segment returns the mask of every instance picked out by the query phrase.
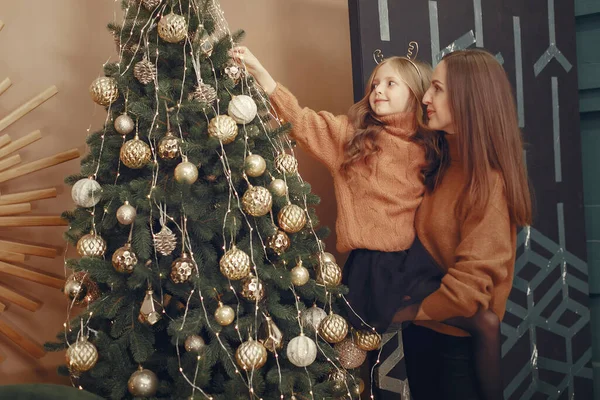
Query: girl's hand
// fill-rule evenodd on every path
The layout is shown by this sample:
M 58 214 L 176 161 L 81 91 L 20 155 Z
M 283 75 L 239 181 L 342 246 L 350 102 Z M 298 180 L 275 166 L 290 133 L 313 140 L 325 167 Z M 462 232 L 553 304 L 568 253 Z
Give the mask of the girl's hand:
M 269 96 L 273 93 L 276 87 L 276 83 L 267 70 L 262 65 L 260 62 L 246 46 L 238 46 L 230 49 L 229 55 L 237 62 L 245 66 L 248 72 L 254 77 L 256 81 L 265 91 Z

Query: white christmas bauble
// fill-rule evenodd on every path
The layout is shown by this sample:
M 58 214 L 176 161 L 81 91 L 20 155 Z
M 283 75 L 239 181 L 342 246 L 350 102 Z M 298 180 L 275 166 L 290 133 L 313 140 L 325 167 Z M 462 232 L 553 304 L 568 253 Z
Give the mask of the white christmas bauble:
M 251 122 L 256 117 L 257 113 L 257 106 L 253 99 L 249 96 L 245 95 L 240 95 L 238 96 L 234 96 L 230 102 L 228 108 L 228 115 L 234 119 L 238 124 L 247 124 Z
M 95 206 L 99 202 L 101 198 L 101 187 L 99 183 L 90 177 L 91 178 L 85 178 L 78 181 L 75 184 L 72 188 L 72 198 L 75 204 L 81 207 L 87 208 Z
M 301 367 L 305 367 L 311 365 L 315 361 L 317 354 L 317 348 L 315 342 L 311 338 L 301 335 L 290 340 L 287 347 L 287 356 L 290 362 L 296 366 Z
M 320 324 L 327 316 L 326 312 L 322 309 L 313 304 L 313 307 L 307 309 L 302 311 L 301 318 L 301 322 L 303 327 L 308 330 L 313 332 L 318 330 Z

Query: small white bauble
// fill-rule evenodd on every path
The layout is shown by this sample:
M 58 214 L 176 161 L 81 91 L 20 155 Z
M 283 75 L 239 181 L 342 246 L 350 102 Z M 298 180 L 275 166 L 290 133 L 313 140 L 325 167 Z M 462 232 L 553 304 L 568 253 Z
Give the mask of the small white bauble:
M 99 202 L 101 198 L 101 192 L 102 190 L 100 185 L 97 181 L 90 177 L 82 179 L 76 182 L 72 189 L 72 198 L 75 204 L 81 207 L 87 208 L 95 206 Z
M 317 331 L 321 322 L 327 317 L 327 313 L 322 309 L 316 306 L 316 304 L 312 307 L 302 311 L 301 318 L 301 322 L 303 327 L 308 330 L 313 332 Z
M 290 362 L 296 366 L 301 367 L 305 367 L 311 365 L 315 361 L 317 354 L 317 348 L 315 342 L 311 338 L 301 335 L 290 340 L 287 347 L 287 356 Z
M 238 96 L 234 96 L 230 102 L 228 108 L 228 115 L 234 119 L 238 124 L 247 124 L 251 122 L 256 117 L 257 113 L 257 106 L 253 99 L 249 96 L 245 95 L 240 95 Z

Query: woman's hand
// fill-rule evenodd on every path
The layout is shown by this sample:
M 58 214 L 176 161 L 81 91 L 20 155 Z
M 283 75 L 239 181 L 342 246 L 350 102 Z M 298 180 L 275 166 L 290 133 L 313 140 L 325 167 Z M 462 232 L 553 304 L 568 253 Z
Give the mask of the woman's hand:
M 254 77 L 256 81 L 265 91 L 269 96 L 273 93 L 276 87 L 276 82 L 269 73 L 262 65 L 260 62 L 248 48 L 243 46 L 238 46 L 231 49 L 229 53 L 232 58 L 237 62 L 245 66 L 248 72 Z

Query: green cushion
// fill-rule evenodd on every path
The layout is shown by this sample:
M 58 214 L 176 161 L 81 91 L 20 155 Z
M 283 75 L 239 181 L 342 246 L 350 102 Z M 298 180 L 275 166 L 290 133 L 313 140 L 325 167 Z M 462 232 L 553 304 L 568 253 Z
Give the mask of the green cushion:
M 67 386 L 50 384 L 21 384 L 17 385 L 8 385 L 0 386 L 0 399 L 31 400 L 100 400 L 101 398 L 89 392 Z

